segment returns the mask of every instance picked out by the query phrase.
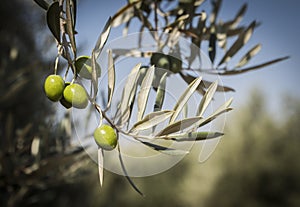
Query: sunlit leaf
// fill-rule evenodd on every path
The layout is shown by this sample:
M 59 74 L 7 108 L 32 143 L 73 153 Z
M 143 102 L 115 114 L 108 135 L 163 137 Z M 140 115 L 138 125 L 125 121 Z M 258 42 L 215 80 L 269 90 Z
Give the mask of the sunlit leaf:
M 111 49 L 110 51 L 109 49 L 108 54 L 108 97 L 107 108 L 109 108 L 111 104 L 111 101 L 113 96 L 115 85 L 115 67 L 113 58 Z
M 162 122 L 169 118 L 174 112 L 173 111 L 165 110 L 166 111 L 161 111 L 153 112 L 145 116 L 142 120 L 135 123 L 130 131 L 139 131 L 147 129 L 157 125 Z
M 91 79 L 93 91 L 94 92 L 93 95 L 91 94 L 93 98 L 93 102 L 95 100 L 98 92 L 98 76 L 96 66 L 97 68 L 96 63 L 96 56 L 94 52 L 93 50 L 91 58 L 92 68 L 92 77 Z
M 181 72 L 179 73 L 182 78 L 187 84 L 190 84 L 197 78 L 188 74 L 185 74 Z M 202 82 L 204 80 L 202 80 L 199 85 L 197 89 L 198 92 L 203 95 L 205 94 L 205 91 L 201 85 L 203 85 Z
M 121 117 L 119 120 L 120 124 L 124 124 L 130 116 L 130 106 L 134 99 L 136 88 L 137 88 L 136 83 L 138 78 L 139 72 L 139 70 L 141 66 L 141 64 L 137 64 L 131 71 L 127 78 L 127 80 L 123 89 L 122 97 L 120 105 L 120 109 Z M 126 117 L 128 118 L 123 118 Z
M 149 95 L 154 76 L 155 68 L 154 66 L 151 66 L 147 71 L 145 76 L 141 84 L 140 90 L 138 94 L 137 102 L 138 110 L 137 119 L 139 122 L 142 118 L 144 114 L 146 107 Z
M 142 141 L 140 142 L 147 146 L 153 149 L 154 150 L 158 151 L 162 153 L 170 155 L 175 156 L 185 155 L 189 153 L 188 151 L 181 150 L 170 148 L 163 146 L 155 144 L 148 142 Z
M 97 59 L 103 48 L 103 47 L 107 40 L 110 33 L 111 25 L 111 18 L 110 16 L 106 23 L 100 35 L 99 36 L 95 46 L 93 50 L 95 54 L 96 59 Z
M 59 3 L 57 2 L 53 2 L 48 9 L 47 14 L 47 22 L 48 26 L 54 37 L 55 37 L 58 42 L 60 42 L 60 33 L 61 35 L 60 26 L 60 10 Z
M 238 38 L 229 49 L 225 54 L 221 60 L 218 65 L 219 66 L 224 63 L 228 62 L 241 48 L 247 43 L 252 35 L 254 29 L 256 25 L 256 23 L 254 20 L 245 31 L 240 34 Z
M 160 111 L 162 108 L 163 102 L 164 104 L 165 93 L 166 81 L 167 73 L 164 73 L 160 80 L 160 82 L 157 90 L 155 102 L 154 109 L 154 111 Z
M 198 116 L 202 116 L 207 107 L 211 101 L 213 97 L 218 85 L 218 81 L 216 81 L 211 84 L 202 98 L 198 108 L 197 115 Z
M 103 150 L 102 148 L 98 148 L 98 170 L 99 178 L 100 186 L 101 188 L 103 184 L 104 170 L 104 155 Z
M 235 67 L 238 68 L 243 66 L 247 64 L 253 56 L 255 56 L 261 49 L 261 44 L 258 44 L 252 48 L 243 56 L 239 62 Z
M 158 133 L 157 132 L 156 137 L 159 136 L 167 135 L 173 133 L 184 130 L 185 129 L 191 127 L 196 123 L 203 119 L 202 117 L 190 117 L 192 118 L 188 118 L 180 120 L 179 120 L 169 125 L 163 129 Z
M 230 99 L 220 106 L 216 111 L 206 118 L 201 120 L 197 123 L 198 127 L 199 127 L 203 126 L 207 124 L 216 118 L 220 115 L 224 113 L 232 110 L 232 108 L 230 108 L 230 106 L 232 102 L 233 99 L 231 97 Z
M 191 132 L 187 133 L 177 134 L 172 134 L 164 136 L 158 137 L 158 139 L 172 140 L 175 141 L 179 142 L 186 141 L 200 141 L 210 139 L 217 138 L 224 135 L 223 133 L 217 132 Z
M 45 10 L 48 10 L 49 6 L 49 3 L 44 0 L 34 0 L 39 6 Z
M 134 13 L 135 9 L 134 6 L 139 2 L 135 2 L 131 4 L 128 4 L 120 9 L 112 18 L 112 27 L 116 27 L 122 24 L 128 22 L 133 16 L 134 18 Z
M 190 84 L 181 96 L 175 106 L 173 110 L 175 111 L 170 120 L 170 123 L 173 123 L 176 119 L 183 108 L 184 106 L 195 91 L 198 87 L 202 79 L 202 77 L 198 77 Z

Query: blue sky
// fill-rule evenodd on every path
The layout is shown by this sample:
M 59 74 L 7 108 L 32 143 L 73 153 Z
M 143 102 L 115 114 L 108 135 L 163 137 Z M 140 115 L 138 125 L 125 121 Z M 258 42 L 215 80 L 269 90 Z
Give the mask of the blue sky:
M 299 81 L 300 73 L 300 54 L 299 49 L 300 25 L 299 21 L 300 13 L 300 1 L 296 0 L 289 0 L 285 1 L 279 0 L 224 0 L 219 17 L 225 20 L 231 19 L 243 3 L 248 3 L 248 9 L 242 24 L 248 24 L 253 20 L 257 20 L 263 24 L 257 28 L 248 44 L 249 48 L 253 46 L 257 43 L 262 43 L 263 47 L 259 54 L 251 62 L 253 65 L 276 58 L 289 55 L 290 59 L 257 71 L 246 73 L 242 75 L 234 76 L 223 78 L 224 83 L 231 86 L 238 91 L 227 95 L 235 97 L 234 106 L 238 106 L 245 103 L 249 97 L 249 91 L 254 88 L 257 88 L 265 93 L 267 98 L 267 102 L 271 111 L 277 111 L 282 101 L 282 95 L 289 95 L 300 98 L 300 86 Z M 109 16 L 114 14 L 120 8 L 126 4 L 126 0 L 97 1 L 99 0 L 85 0 L 79 2 L 77 25 L 77 29 L 79 33 L 77 36 L 77 41 L 82 48 L 82 53 L 90 54 L 100 32 Z M 120 36 L 120 30 L 114 29 L 112 33 L 111 39 Z M 209 13 L 211 8 L 208 0 L 202 7 Z

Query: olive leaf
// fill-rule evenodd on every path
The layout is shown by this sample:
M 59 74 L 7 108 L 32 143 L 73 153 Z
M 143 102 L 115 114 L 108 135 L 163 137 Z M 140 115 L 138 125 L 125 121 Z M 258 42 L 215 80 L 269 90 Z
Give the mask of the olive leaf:
M 217 132 L 188 132 L 190 133 L 173 134 L 157 137 L 157 139 L 159 139 L 172 140 L 177 142 L 188 141 L 200 141 L 210 139 L 217 138 L 224 135 L 223 133 Z
M 181 96 L 175 106 L 173 110 L 175 111 L 170 120 L 170 123 L 173 123 L 178 116 L 181 111 L 182 110 L 184 106 L 195 91 L 198 87 L 202 79 L 202 77 L 198 77 L 190 84 Z
M 149 94 L 153 80 L 154 76 L 155 68 L 154 66 L 151 66 L 147 71 L 145 76 L 141 84 L 140 90 L 137 98 L 138 106 L 137 120 L 140 121 L 142 118 L 144 114 L 146 107 L 147 102 L 148 100 Z
M 120 145 L 118 145 L 118 155 L 121 166 L 122 169 L 125 176 L 125 177 L 136 192 L 138 192 L 141 196 L 145 196 L 143 194 L 134 183 L 130 177 L 129 177 L 126 169 L 125 166 L 122 156 L 121 149 L 120 150 Z
M 120 9 L 112 18 L 112 27 L 116 27 L 131 20 L 132 17 L 134 17 L 134 13 L 135 9 L 134 6 L 139 2 L 135 2 L 131 4 L 128 4 Z
M 103 48 L 103 47 L 107 40 L 110 33 L 111 25 L 111 18 L 110 16 L 106 23 L 100 35 L 99 36 L 94 48 L 93 51 L 95 54 L 96 60 L 99 56 L 99 55 L 101 52 Z
M 233 99 L 231 98 L 223 104 L 212 114 L 206 118 L 201 120 L 197 123 L 198 127 L 199 127 L 203 126 L 207 124 L 216 118 L 220 115 L 233 109 L 229 107 L 231 104 Z
M 218 81 L 216 81 L 211 84 L 202 98 L 198 108 L 197 115 L 198 116 L 202 116 L 207 107 L 211 101 L 213 97 L 218 85 Z
M 150 113 L 144 117 L 141 121 L 136 122 L 130 130 L 130 132 L 135 131 L 139 131 L 147 129 L 157 125 L 162 122 L 169 118 L 174 112 L 175 111 L 166 110 L 162 110 L 164 111 L 159 111 Z
M 239 24 L 243 17 L 246 12 L 247 8 L 247 3 L 246 3 L 244 4 L 243 4 L 239 11 L 237 13 L 234 19 L 228 22 L 224 23 L 224 27 L 229 28 L 234 28 Z
M 166 81 L 167 73 L 164 73 L 161 78 L 160 81 L 156 94 L 156 97 L 154 107 L 154 111 L 160 111 L 162 108 L 162 106 L 164 102 L 165 95 Z
M 224 63 L 228 62 L 241 48 L 247 43 L 252 35 L 253 32 L 256 25 L 256 21 L 253 21 L 239 36 L 238 38 L 229 49 L 225 54 L 221 60 L 218 65 L 219 66 Z
M 157 137 L 170 134 L 173 133 L 184 130 L 185 129 L 191 127 L 196 123 L 203 119 L 202 117 L 190 117 L 185 119 L 179 120 L 171 124 L 170 124 L 155 135 L 155 137 Z
M 61 42 L 60 37 L 61 37 L 60 24 L 60 10 L 59 3 L 57 2 L 55 2 L 51 4 L 47 11 L 47 24 L 49 28 L 53 35 L 59 43 Z
M 69 2 L 73 0 L 66 0 L 66 30 L 69 37 L 73 52 L 76 54 L 76 48 L 75 35 L 74 20 L 73 16 L 71 12 L 73 11 L 73 8 L 71 8 L 71 3 Z
M 115 67 L 113 58 L 111 49 L 110 51 L 109 49 L 108 54 L 108 99 L 107 106 L 105 107 L 109 108 L 111 104 L 111 101 L 113 96 L 115 85 Z
M 241 69 L 237 70 L 236 69 L 230 70 L 216 70 L 212 72 L 208 72 L 211 74 L 224 75 L 236 75 L 247 72 L 271 65 L 281 61 L 285 60 L 289 58 L 289 56 L 285 56 L 285 57 L 278 58 L 267 62 L 256 65 Z
M 93 101 L 95 100 L 98 92 L 98 76 L 96 66 L 97 68 L 96 63 L 96 56 L 93 50 L 92 52 L 91 60 L 92 66 L 92 76 L 91 80 L 92 84 L 91 86 L 93 89 L 93 93 L 94 91 L 92 98 L 93 96 Z
M 139 63 L 133 68 L 127 78 L 127 80 L 123 89 L 123 91 L 120 106 L 120 117 L 118 123 L 122 125 L 127 121 L 130 116 L 131 112 L 130 107 L 133 101 L 134 101 L 135 94 L 136 88 L 137 90 L 137 85 L 136 83 L 138 78 L 139 72 L 139 70 L 141 66 L 141 64 Z
M 48 10 L 49 6 L 49 3 L 44 0 L 34 0 L 34 2 L 36 2 L 39 6 L 45 10 Z
M 252 48 L 243 56 L 239 62 L 235 67 L 236 68 L 242 67 L 243 66 L 247 64 L 253 56 L 255 56 L 261 49 L 261 44 L 258 44 L 256 45 Z
M 158 151 L 165 154 L 174 156 L 185 155 L 189 153 L 188 151 L 181 150 L 170 148 L 163 146 L 148 142 L 142 141 L 140 142 L 147 146 L 153 149 L 154 150 Z
M 104 158 L 103 160 L 104 156 L 103 149 L 99 147 L 98 150 L 98 166 L 99 178 L 100 186 L 101 188 L 103 184 L 104 170 Z

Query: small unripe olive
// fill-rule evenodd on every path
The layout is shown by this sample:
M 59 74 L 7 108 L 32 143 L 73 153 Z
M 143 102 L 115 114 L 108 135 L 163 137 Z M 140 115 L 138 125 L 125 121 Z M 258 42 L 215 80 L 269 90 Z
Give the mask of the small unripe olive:
M 72 103 L 68 102 L 64 97 L 63 95 L 60 100 L 60 103 L 67 109 L 71 108 L 72 107 Z M 70 83 L 70 82 L 65 82 L 65 87 L 71 84 Z
M 182 61 L 180 59 L 173 56 L 169 56 L 169 61 L 170 59 L 171 65 L 170 69 L 173 73 L 177 73 L 181 71 L 182 69 Z
M 88 103 L 88 96 L 86 90 L 80 85 L 76 83 L 74 83 L 65 87 L 64 91 L 63 92 L 63 98 L 67 101 L 65 102 L 71 103 L 72 106 L 76 108 L 82 109 L 86 107 Z
M 170 62 L 167 55 L 166 55 L 162 53 L 153 53 L 150 60 L 151 65 L 155 65 L 156 67 L 168 70 L 170 69 Z
M 75 62 L 76 71 L 80 76 L 81 77 L 87 79 L 91 79 L 92 77 L 92 62 L 90 57 L 88 56 L 81 56 L 77 58 Z M 99 64 L 97 62 L 96 64 L 96 69 L 97 77 L 100 77 L 101 73 L 101 69 Z
M 61 76 L 57 75 L 49 75 L 46 79 L 44 83 L 44 90 L 46 95 L 50 100 L 55 102 L 59 100 L 62 96 L 64 89 L 65 85 L 64 81 Z
M 99 127 L 95 129 L 94 134 L 94 139 L 98 146 L 103 149 L 108 150 L 113 150 L 117 145 L 118 140 L 117 139 L 117 135 L 115 131 L 111 126 L 103 124 Z

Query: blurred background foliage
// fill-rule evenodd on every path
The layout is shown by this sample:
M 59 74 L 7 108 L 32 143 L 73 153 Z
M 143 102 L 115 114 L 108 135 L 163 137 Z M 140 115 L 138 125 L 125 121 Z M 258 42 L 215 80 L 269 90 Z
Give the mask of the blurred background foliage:
M 84 154 L 80 148 L 72 146 L 70 142 L 70 128 L 63 119 L 57 122 L 53 115 L 54 110 L 43 94 L 42 85 L 45 76 L 51 72 L 52 63 L 44 59 L 41 52 L 47 43 L 36 42 L 42 40 L 35 35 L 42 33 L 41 29 L 44 21 L 33 17 L 34 11 L 26 1 L 16 0 L 3 0 L 0 9 L 0 127 L 0 206 L 144 206 L 225 206 L 300 206 L 300 165 L 298 159 L 300 152 L 300 101 L 289 97 L 283 97 L 282 111 L 277 111 L 282 115 L 280 120 L 274 120 L 273 115 L 268 112 L 268 107 L 264 101 L 264 94 L 260 93 L 258 89 L 249 94 L 249 99 L 244 107 L 238 108 L 230 115 L 224 137 L 211 157 L 204 163 L 196 163 L 198 154 L 193 152 L 173 168 L 161 174 L 150 177 L 133 179 L 147 196 L 142 197 L 132 190 L 124 177 L 106 171 L 105 178 L 105 184 L 101 190 L 99 186 L 97 166 Z

